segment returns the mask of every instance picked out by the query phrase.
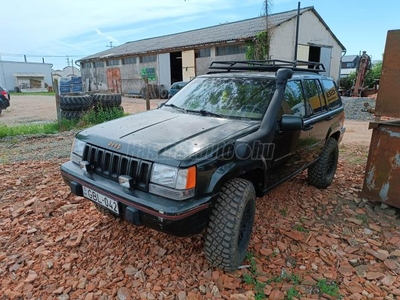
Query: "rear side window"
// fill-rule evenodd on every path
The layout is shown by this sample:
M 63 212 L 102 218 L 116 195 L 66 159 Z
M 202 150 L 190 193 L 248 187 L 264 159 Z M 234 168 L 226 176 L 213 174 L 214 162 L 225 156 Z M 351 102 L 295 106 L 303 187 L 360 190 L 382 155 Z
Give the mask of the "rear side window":
M 288 81 L 285 91 L 285 100 L 282 105 L 282 109 L 283 113 L 291 113 L 295 115 L 304 116 L 302 117 L 306 116 L 306 113 L 305 104 L 302 85 L 300 80 L 295 80 L 291 81 Z
M 308 101 L 307 108 L 308 106 L 308 112 L 307 116 L 312 116 L 310 115 L 318 114 L 325 110 L 325 105 L 324 100 L 322 94 L 322 90 L 320 84 L 318 80 L 310 79 L 308 79 L 303 81 L 306 95 L 307 95 Z
M 321 81 L 323 86 L 325 98 L 327 103 L 327 104 L 331 110 L 332 109 L 339 107 L 341 103 L 340 97 L 337 90 L 335 83 L 331 80 L 327 79 L 322 79 Z

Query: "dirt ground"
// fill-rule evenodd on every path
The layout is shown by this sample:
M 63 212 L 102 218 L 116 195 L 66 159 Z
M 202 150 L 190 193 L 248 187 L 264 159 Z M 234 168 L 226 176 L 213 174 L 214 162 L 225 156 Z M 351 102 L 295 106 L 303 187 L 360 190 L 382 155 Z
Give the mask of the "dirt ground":
M 0 114 L 0 124 L 12 125 L 53 121 L 57 119 L 56 109 L 55 96 L 29 95 L 28 96 L 22 95 L 13 95 L 10 102 L 10 106 Z M 122 97 L 122 106 L 124 107 L 124 111 L 128 113 L 134 113 L 144 111 L 146 110 L 146 102 L 141 98 L 136 98 Z M 159 103 L 166 100 L 152 99 L 150 101 L 151 109 L 155 109 Z

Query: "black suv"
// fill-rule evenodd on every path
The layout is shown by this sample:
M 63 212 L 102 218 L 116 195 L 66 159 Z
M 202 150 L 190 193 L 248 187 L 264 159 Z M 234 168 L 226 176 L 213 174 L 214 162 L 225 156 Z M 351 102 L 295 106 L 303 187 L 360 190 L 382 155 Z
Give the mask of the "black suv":
M 5 109 L 10 106 L 10 95 L 8 91 L 0 86 L 0 115 L 3 109 Z
M 208 74 L 196 77 L 159 109 L 129 116 L 98 125 L 78 133 L 74 141 L 70 161 L 61 166 L 62 176 L 74 194 L 91 199 L 99 210 L 117 215 L 134 224 L 147 226 L 161 231 L 180 236 L 199 233 L 206 228 L 204 248 L 207 259 L 212 265 L 229 270 L 235 270 L 243 261 L 251 235 L 255 212 L 255 199 L 264 195 L 272 188 L 289 179 L 307 168 L 309 183 L 319 188 L 326 188 L 333 180 L 336 170 L 338 158 L 338 146 L 345 132 L 343 106 L 334 81 L 320 73 L 325 70 L 320 63 L 273 61 L 253 61 L 217 62 L 212 63 Z

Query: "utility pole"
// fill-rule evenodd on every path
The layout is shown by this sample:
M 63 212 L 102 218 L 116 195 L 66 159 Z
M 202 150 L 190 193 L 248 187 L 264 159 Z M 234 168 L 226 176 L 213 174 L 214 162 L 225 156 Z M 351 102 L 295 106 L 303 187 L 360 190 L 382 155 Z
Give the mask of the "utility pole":
M 70 66 L 70 62 L 69 57 L 68 55 L 66 59 L 68 67 Z

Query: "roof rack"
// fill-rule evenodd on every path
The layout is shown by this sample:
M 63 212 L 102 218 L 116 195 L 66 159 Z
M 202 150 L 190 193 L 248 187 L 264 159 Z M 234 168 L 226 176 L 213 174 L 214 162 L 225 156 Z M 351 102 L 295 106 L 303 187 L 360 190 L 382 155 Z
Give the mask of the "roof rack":
M 209 68 L 211 70 L 223 70 L 227 72 L 234 71 L 256 71 L 275 72 L 281 68 L 287 68 L 291 69 L 295 71 L 312 72 L 318 73 L 321 72 L 325 72 L 326 70 L 323 64 L 319 62 L 314 62 L 297 60 L 293 61 L 278 60 L 274 59 L 275 60 L 260 60 L 238 61 L 216 61 L 212 62 Z M 207 73 L 216 73 L 215 71 L 211 71 Z

